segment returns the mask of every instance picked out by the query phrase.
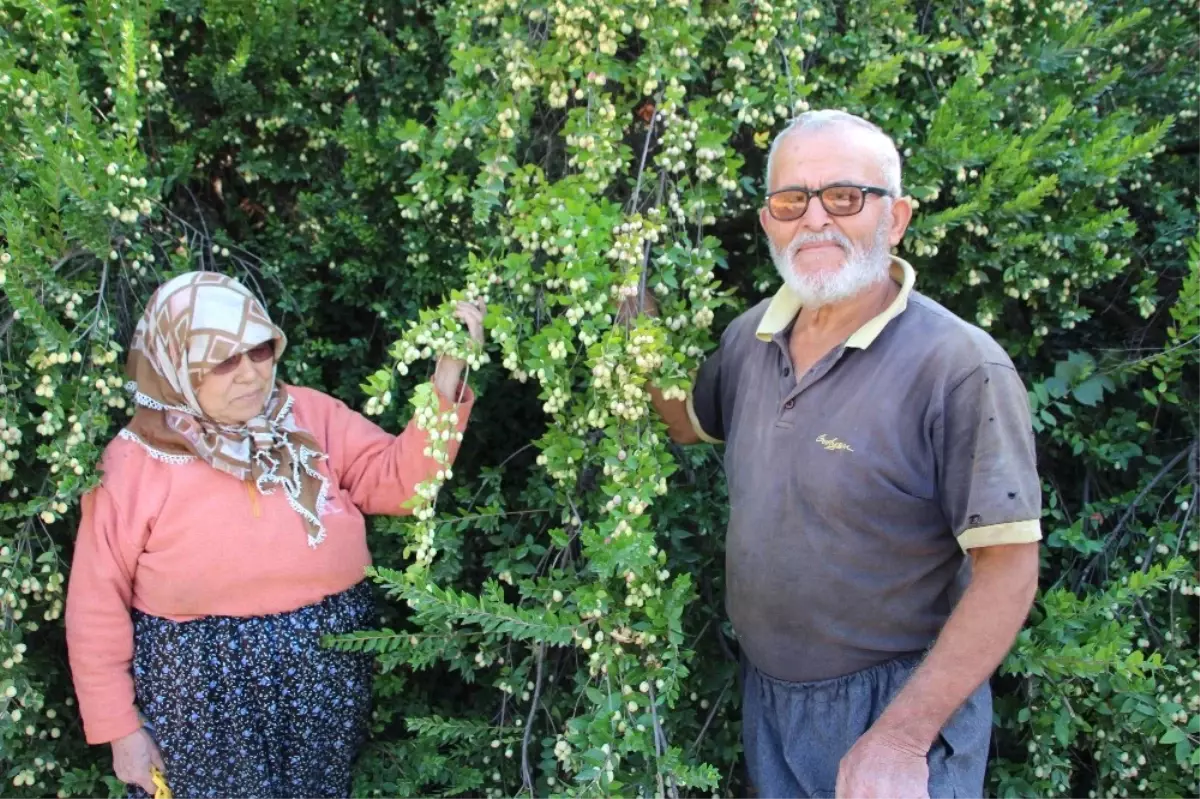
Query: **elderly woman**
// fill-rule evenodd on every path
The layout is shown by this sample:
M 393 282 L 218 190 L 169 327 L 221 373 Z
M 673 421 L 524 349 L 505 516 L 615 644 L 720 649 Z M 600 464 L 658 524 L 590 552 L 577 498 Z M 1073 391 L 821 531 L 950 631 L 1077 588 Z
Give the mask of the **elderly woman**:
M 127 369 L 136 389 L 137 413 L 103 453 L 101 484 L 84 498 L 67 599 L 66 622 L 70 661 L 88 743 L 111 743 L 116 776 L 153 794 L 152 765 L 162 770 L 176 796 L 308 797 L 349 795 L 351 764 L 366 735 L 372 678 L 370 657 L 323 649 L 318 639 L 370 626 L 376 621 L 364 569 L 370 563 L 363 514 L 402 515 L 416 485 L 438 471 L 415 422 L 394 437 L 332 397 L 276 380 L 276 365 L 287 339 L 247 288 L 220 274 L 197 272 L 177 277 L 156 290 L 134 334 Z M 474 398 L 460 381 L 463 363 L 442 358 L 432 379 L 445 409 L 458 401 L 461 432 Z M 477 342 L 483 341 L 482 308 L 462 302 L 455 312 Z

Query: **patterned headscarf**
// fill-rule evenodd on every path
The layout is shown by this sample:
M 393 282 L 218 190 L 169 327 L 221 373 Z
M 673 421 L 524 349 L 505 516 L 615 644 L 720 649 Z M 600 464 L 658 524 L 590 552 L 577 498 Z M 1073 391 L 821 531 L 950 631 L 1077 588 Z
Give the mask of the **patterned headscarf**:
M 273 494 L 276 487 L 282 488 L 290 507 L 307 521 L 309 546 L 316 547 L 325 537 L 321 516 L 328 499 L 328 482 L 315 466 L 325 456 L 315 438 L 296 426 L 286 386 L 273 377 L 273 387 L 261 413 L 243 425 L 224 425 L 204 415 L 195 392 L 211 369 L 229 358 L 273 339 L 276 361 L 284 351 L 287 339 L 252 293 L 234 279 L 211 272 L 189 272 L 161 285 L 151 298 L 134 333 L 127 365 L 128 385 L 138 409 L 121 436 L 141 444 L 153 457 L 174 464 L 198 459 L 241 480 L 252 481 L 262 495 Z

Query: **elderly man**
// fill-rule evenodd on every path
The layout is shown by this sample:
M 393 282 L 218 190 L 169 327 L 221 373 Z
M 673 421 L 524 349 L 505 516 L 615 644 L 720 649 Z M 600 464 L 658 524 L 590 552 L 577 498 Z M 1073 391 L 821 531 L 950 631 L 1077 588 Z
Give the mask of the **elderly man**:
M 1026 391 L 1006 352 L 987 334 L 916 291 L 914 268 L 889 253 L 906 232 L 914 208 L 901 191 L 900 158 L 890 137 L 862 118 L 835 111 L 812 111 L 797 118 L 773 143 L 768 161 L 766 203 L 759 216 L 783 284 L 776 295 L 736 318 L 699 371 L 688 402 L 653 397 L 674 441 L 724 441 L 730 500 L 727 552 L 727 608 L 744 655 L 744 740 L 750 776 L 760 796 L 925 797 L 982 795 L 992 720 L 988 681 L 1023 623 L 1035 593 L 1039 565 L 1040 491 Z

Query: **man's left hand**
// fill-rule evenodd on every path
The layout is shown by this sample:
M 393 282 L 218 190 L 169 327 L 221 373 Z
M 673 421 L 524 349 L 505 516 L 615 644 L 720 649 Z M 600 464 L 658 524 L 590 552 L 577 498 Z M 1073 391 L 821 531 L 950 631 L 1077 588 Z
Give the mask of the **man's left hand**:
M 918 746 L 882 731 L 868 730 L 840 761 L 835 794 L 840 799 L 928 799 L 928 773 L 927 753 Z

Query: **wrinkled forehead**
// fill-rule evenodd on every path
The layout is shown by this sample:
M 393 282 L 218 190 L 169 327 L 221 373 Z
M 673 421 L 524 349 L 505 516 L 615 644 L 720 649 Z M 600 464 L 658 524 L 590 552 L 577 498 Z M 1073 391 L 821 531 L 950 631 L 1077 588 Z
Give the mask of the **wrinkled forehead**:
M 771 185 L 769 190 L 792 186 L 814 189 L 834 183 L 845 182 L 863 185 L 884 186 L 883 153 L 879 137 L 870 131 L 855 126 L 833 124 L 814 130 L 801 130 L 790 134 L 780 141 L 772 164 Z

